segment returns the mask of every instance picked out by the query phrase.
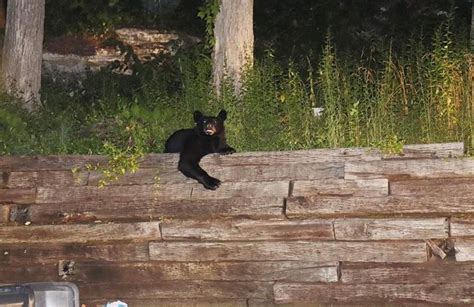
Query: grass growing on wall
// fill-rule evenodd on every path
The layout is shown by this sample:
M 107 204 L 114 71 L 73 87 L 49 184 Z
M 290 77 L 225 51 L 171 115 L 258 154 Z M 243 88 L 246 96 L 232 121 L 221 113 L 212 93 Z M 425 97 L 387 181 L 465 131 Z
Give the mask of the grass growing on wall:
M 0 96 L 0 154 L 46 154 L 91 153 L 108 154 L 112 146 L 142 153 L 151 152 L 162 152 L 166 138 L 175 130 L 192 126 L 192 111 L 197 110 L 216 115 L 221 108 L 227 109 L 229 113 L 226 125 L 229 143 L 239 151 L 272 150 L 291 150 L 324 147 L 372 146 L 395 151 L 404 143 L 426 143 L 456 141 L 467 141 L 472 138 L 473 122 L 471 107 L 471 87 L 469 75 L 469 56 L 467 43 L 456 43 L 447 23 L 438 30 L 430 47 L 426 47 L 414 40 L 397 53 L 389 46 L 369 60 L 339 55 L 329 36 L 318 61 L 307 60 L 306 68 L 296 67 L 291 62 L 284 68 L 277 64 L 270 53 L 256 63 L 254 68 L 245 74 L 242 97 L 236 98 L 226 83 L 219 99 L 215 96 L 211 87 L 211 59 L 202 52 L 192 52 L 175 58 L 165 75 L 144 67 L 140 74 L 133 76 L 120 76 L 104 71 L 85 80 L 81 88 L 69 89 L 51 82 L 45 82 L 42 95 L 43 107 L 37 114 L 26 114 L 7 96 Z M 324 107 L 324 112 L 319 118 L 313 115 L 313 107 Z

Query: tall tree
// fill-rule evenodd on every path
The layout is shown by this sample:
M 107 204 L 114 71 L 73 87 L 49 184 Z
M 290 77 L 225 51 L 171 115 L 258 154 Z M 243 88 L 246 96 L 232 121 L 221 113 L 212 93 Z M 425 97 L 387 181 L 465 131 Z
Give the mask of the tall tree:
M 219 12 L 216 17 L 214 29 L 214 35 L 215 41 L 213 53 L 213 79 L 216 90 L 219 94 L 224 77 L 230 77 L 233 81 L 235 91 L 238 95 L 241 89 L 242 79 L 242 74 L 245 68 L 253 66 L 254 33 L 253 30 L 253 8 L 254 0 L 221 0 Z
M 3 79 L 5 88 L 8 92 L 17 96 L 23 100 L 25 108 L 31 111 L 38 107 L 41 78 L 42 50 L 44 28 L 45 0 L 15 0 L 13 1 L 8 1 L 7 10 L 7 18 L 3 51 Z

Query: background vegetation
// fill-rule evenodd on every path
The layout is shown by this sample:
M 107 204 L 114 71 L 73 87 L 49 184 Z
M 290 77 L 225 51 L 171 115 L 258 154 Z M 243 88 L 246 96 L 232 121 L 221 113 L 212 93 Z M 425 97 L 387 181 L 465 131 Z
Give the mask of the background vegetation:
M 0 96 L 0 154 L 35 154 L 98 153 L 117 155 L 117 152 L 138 155 L 148 152 L 162 152 L 166 138 L 175 130 L 192 126 L 192 112 L 199 109 L 208 114 L 216 114 L 221 107 L 228 110 L 227 130 L 229 143 L 239 151 L 268 150 L 288 150 L 324 147 L 373 146 L 395 151 L 404 143 L 419 143 L 465 141 L 468 146 L 474 132 L 471 104 L 468 33 L 459 22 L 455 22 L 456 10 L 452 9 L 435 21 L 430 34 L 420 26 L 394 36 L 388 31 L 360 43 L 358 49 L 352 46 L 356 41 L 344 39 L 344 29 L 333 26 L 319 29 L 320 36 L 313 41 L 307 35 L 288 42 L 288 50 L 279 45 L 278 37 L 266 35 L 261 20 L 256 17 L 257 59 L 255 67 L 246 73 L 242 98 L 234 97 L 230 88 L 223 90 L 222 98 L 215 97 L 210 81 L 211 65 L 209 51 L 202 46 L 179 53 L 165 64 L 153 62 L 138 65 L 136 73 L 131 76 L 121 76 L 106 70 L 88 77 L 80 87 L 68 88 L 51 80 L 44 80 L 42 95 L 43 105 L 39 113 L 29 114 L 22 111 L 11 97 Z M 98 14 L 100 9 L 83 8 L 85 1 L 58 1 L 70 8 L 75 5 L 85 12 L 95 12 L 92 17 L 83 17 L 66 31 L 74 32 L 95 29 L 100 32 L 117 24 L 132 23 L 138 11 L 122 11 L 127 1 L 107 1 L 118 11 L 114 18 Z M 49 35 L 57 35 L 62 19 L 48 22 L 48 16 L 67 11 L 58 4 L 46 16 Z M 199 24 L 204 34 L 205 23 L 197 18 L 197 7 L 187 10 L 195 15 L 189 24 Z M 323 116 L 314 116 L 313 111 L 317 107 L 324 107 Z M 279 19 L 290 21 L 287 10 Z M 354 28 L 362 19 L 356 16 Z M 281 31 L 279 37 L 284 38 L 287 32 Z M 301 30 L 309 35 L 311 29 Z M 256 15 L 265 13 L 257 10 Z M 67 15 L 60 15 L 67 21 Z

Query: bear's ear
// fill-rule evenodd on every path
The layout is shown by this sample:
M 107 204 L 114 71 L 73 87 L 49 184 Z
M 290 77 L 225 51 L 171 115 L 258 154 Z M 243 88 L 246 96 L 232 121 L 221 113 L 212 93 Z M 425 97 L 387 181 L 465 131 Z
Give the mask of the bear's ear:
M 194 122 L 197 123 L 201 121 L 202 121 L 203 115 L 200 111 L 195 111 L 193 116 L 194 118 Z
M 227 117 L 227 112 L 223 109 L 219 112 L 218 117 L 221 121 L 225 121 Z

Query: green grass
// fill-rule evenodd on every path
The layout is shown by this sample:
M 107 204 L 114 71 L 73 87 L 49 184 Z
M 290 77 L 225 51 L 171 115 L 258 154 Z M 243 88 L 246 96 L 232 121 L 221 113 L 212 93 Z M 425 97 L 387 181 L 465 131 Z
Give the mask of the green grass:
M 211 86 L 211 59 L 203 52 L 189 52 L 173 59 L 172 64 L 166 71 L 157 71 L 149 65 L 143 66 L 139 74 L 132 76 L 118 76 L 105 71 L 89 77 L 83 84 L 83 88 L 72 90 L 51 82 L 44 82 L 42 94 L 43 106 L 35 115 L 23 112 L 10 96 L 0 96 L 0 154 L 109 154 L 117 149 L 133 153 L 162 152 L 167 138 L 174 130 L 193 126 L 192 111 L 200 110 L 207 114 L 216 114 L 222 107 L 230 112 L 226 124 L 229 143 L 239 151 L 272 150 L 292 150 L 325 147 L 371 146 L 390 150 L 398 148 L 403 144 L 463 141 L 469 146 L 473 136 L 473 122 L 471 106 L 471 85 L 469 75 L 469 55 L 467 41 L 455 41 L 449 27 L 445 24 L 436 34 L 430 47 L 412 41 L 400 52 L 394 53 L 389 45 L 381 55 L 368 60 L 338 55 L 329 37 L 318 61 L 307 60 L 307 68 L 296 67 L 291 62 L 284 68 L 275 62 L 270 53 L 245 74 L 242 97 L 234 97 L 228 83 L 224 85 L 221 98 L 216 98 Z M 312 107 L 325 107 L 322 117 L 313 117 Z

